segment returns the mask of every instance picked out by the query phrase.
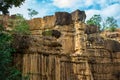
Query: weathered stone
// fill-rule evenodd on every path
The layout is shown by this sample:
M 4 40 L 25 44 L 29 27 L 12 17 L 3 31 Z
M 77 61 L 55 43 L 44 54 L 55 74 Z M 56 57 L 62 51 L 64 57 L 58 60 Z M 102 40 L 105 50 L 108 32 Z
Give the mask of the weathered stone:
M 68 25 L 72 23 L 72 18 L 70 14 L 66 12 L 56 12 L 55 15 L 55 25 Z
M 106 37 L 111 38 L 115 38 L 119 37 L 119 34 L 117 33 L 110 33 L 112 34 L 107 34 Z
M 105 40 L 105 49 L 106 49 L 112 52 L 120 52 L 120 43 L 114 40 Z
M 43 43 L 44 46 L 53 47 L 61 47 L 63 46 L 59 43 L 54 41 L 50 42 Z
M 74 21 L 80 21 L 85 22 L 86 16 L 85 11 L 75 10 L 77 11 L 75 11 L 71 13 L 72 19 Z
M 24 53 L 24 49 L 25 50 L 29 48 L 30 41 L 29 43 L 30 39 L 29 36 L 25 35 L 14 34 L 13 37 L 14 37 L 13 41 L 14 39 L 14 43 L 12 45 L 16 51 L 17 52 L 19 52 Z
M 43 19 L 41 18 L 35 18 L 33 19 L 28 21 L 30 28 L 30 30 L 38 30 L 42 29 L 43 31 L 44 28 L 43 23 Z
M 102 38 L 99 32 L 99 28 L 95 26 L 88 26 L 84 23 L 82 21 L 85 17 L 84 15 L 82 19 L 80 16 L 79 11 L 75 11 L 75 14 L 73 11 L 73 19 L 69 20 L 70 16 L 70 14 L 61 12 L 57 16 L 48 16 L 43 18 L 39 18 L 33 19 L 29 21 L 31 33 L 30 35 L 24 36 L 14 35 L 14 47 L 19 51 L 14 58 L 16 65 L 19 61 L 20 63 L 21 70 L 23 75 L 28 75 L 27 73 L 31 73 L 29 74 L 31 80 L 42 80 L 46 79 L 51 80 L 74 80 L 119 80 L 120 62 L 120 44 L 116 39 L 116 35 L 111 38 Z M 51 36 L 47 36 L 43 34 L 46 30 L 50 30 L 51 31 L 46 34 L 49 35 Z M 20 53 L 24 53 L 20 56 L 18 54 L 22 54 Z M 116 41 L 112 40 L 112 38 L 116 40 Z M 57 24 L 55 23 L 58 22 Z M 106 33 L 109 34 L 111 33 Z
M 98 33 L 99 31 L 99 27 L 92 25 L 88 25 L 88 27 L 87 25 L 85 29 L 84 29 L 86 34 Z
M 43 25 L 41 25 L 45 28 L 43 29 L 49 29 L 54 27 L 55 23 L 55 16 L 51 15 L 53 16 L 45 16 L 43 19 Z
M 83 52 L 84 48 L 85 48 L 84 43 L 86 36 L 84 33 L 84 28 L 86 27 L 85 23 L 81 22 L 75 22 L 74 26 L 75 30 L 74 41 L 75 39 L 74 50 L 75 50 L 74 53 L 76 54 L 80 54 L 80 56 Z
M 57 30 L 52 30 L 52 36 L 57 37 L 55 38 L 59 38 L 61 36 L 61 32 Z

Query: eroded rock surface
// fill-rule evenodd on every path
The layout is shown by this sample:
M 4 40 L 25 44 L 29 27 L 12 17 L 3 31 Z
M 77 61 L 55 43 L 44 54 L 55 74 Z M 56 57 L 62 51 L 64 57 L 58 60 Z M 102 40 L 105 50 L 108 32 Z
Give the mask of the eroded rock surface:
M 75 10 L 75 11 L 71 13 L 72 19 L 74 21 L 80 21 L 85 22 L 86 16 L 85 11 Z
M 99 33 L 99 29 L 97 26 L 91 25 L 89 26 L 84 23 L 86 16 L 84 11 L 77 10 L 71 13 L 72 14 L 65 12 L 58 12 L 54 14 L 56 15 L 51 16 L 47 16 L 43 18 L 36 18 L 28 21 L 30 28 L 31 33 L 30 35 L 18 36 L 16 34 L 14 41 L 15 42 L 13 46 L 15 46 L 18 51 L 15 57 L 16 63 L 20 61 L 19 59 L 21 59 L 21 69 L 24 75 L 28 73 L 32 73 L 30 75 L 30 80 L 47 80 L 45 79 L 54 80 L 105 80 L 118 80 L 120 79 L 119 75 L 120 71 L 120 43 L 119 32 L 115 33 L 108 32 L 104 33 L 104 32 Z
M 55 19 L 55 25 L 62 25 L 60 26 L 64 25 L 68 25 L 72 23 L 72 18 L 70 13 L 64 12 L 57 12 L 55 13 L 55 17 L 56 21 Z

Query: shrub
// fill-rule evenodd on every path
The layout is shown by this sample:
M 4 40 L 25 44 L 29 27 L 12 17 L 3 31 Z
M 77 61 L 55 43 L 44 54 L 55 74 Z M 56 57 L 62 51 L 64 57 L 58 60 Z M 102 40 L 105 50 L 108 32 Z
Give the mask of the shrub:
M 30 34 L 29 26 L 27 22 L 23 17 L 22 15 L 18 14 L 17 15 L 17 21 L 14 23 L 16 24 L 14 29 L 13 30 L 14 33 L 21 34 L 21 35 Z
M 114 32 L 116 29 L 116 27 L 112 26 L 114 27 L 109 27 L 109 31 Z
M 52 36 L 52 31 L 50 30 L 46 30 L 41 34 L 44 36 Z

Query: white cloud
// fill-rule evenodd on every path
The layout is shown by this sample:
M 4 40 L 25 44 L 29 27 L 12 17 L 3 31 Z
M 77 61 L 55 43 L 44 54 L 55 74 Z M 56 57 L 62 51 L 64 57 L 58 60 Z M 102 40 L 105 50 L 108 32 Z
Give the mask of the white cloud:
M 107 16 L 114 16 L 115 17 L 119 15 L 120 16 L 119 12 L 120 13 L 119 7 L 120 9 L 120 4 L 115 4 L 110 6 L 109 6 L 103 9 L 102 11 L 102 15 Z
M 117 21 L 120 28 L 120 12 L 119 7 L 120 9 L 120 4 L 113 4 L 115 5 L 111 5 L 107 7 L 102 10 L 101 11 L 101 15 L 105 18 L 109 16 L 110 17 L 114 17 Z
M 120 0 L 98 0 L 100 1 L 92 0 L 53 0 L 53 5 L 57 6 L 55 7 L 64 8 L 75 8 L 73 7 L 78 8 L 88 7 L 92 5 L 97 5 L 95 4 L 100 5 L 101 9 L 102 8 L 109 6 L 111 4 L 116 3 L 120 3 Z
M 100 14 L 101 11 L 99 10 L 92 9 L 90 10 L 86 10 L 85 12 L 87 16 L 87 19 L 86 20 L 90 19 L 94 14 Z
M 89 6 L 93 4 L 94 4 L 94 0 L 86 0 L 86 3 L 85 1 L 83 5 L 86 4 L 84 5 Z
M 60 8 L 73 8 L 71 9 L 82 7 L 86 7 L 92 5 L 93 5 L 96 0 L 53 0 L 53 5 L 54 5 Z
M 120 16 L 119 12 L 120 13 L 119 7 L 120 9 L 120 4 L 115 4 L 110 6 L 109 6 L 100 10 L 93 9 L 87 10 L 86 9 L 86 14 L 88 18 L 88 19 L 95 14 L 99 14 L 103 16 L 104 17 L 108 17 L 108 16 L 112 17 L 110 16 L 116 17 Z
M 72 8 L 76 7 L 81 6 L 81 5 L 83 2 L 83 0 L 53 0 L 53 5 L 54 5 L 60 8 Z

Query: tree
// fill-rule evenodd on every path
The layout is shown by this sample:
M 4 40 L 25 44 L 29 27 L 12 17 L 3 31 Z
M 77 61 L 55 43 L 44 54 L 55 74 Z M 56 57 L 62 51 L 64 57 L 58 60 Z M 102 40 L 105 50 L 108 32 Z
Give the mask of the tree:
M 117 24 L 117 20 L 116 20 L 112 17 L 107 17 L 107 18 L 104 24 L 105 28 L 111 31 L 112 32 L 114 32 L 118 26 Z
M 8 9 L 11 8 L 13 7 L 11 6 L 13 6 L 17 7 L 21 5 L 25 0 L 0 0 L 0 11 L 5 15 L 9 13 Z
M 2 30 L 3 28 L 2 27 L 4 26 L 0 26 L 1 27 L 0 38 L 0 80 L 22 80 L 20 79 L 21 73 L 22 72 L 18 71 L 15 67 L 13 67 L 11 63 L 12 63 L 12 54 L 14 51 L 14 50 L 11 45 L 12 43 L 12 35 Z
M 31 19 L 33 19 L 31 18 L 39 13 L 35 10 L 28 8 L 28 12 L 29 10 L 28 14 L 30 18 Z
M 23 77 L 23 80 L 28 80 L 27 77 L 28 76 L 22 76 L 22 73 L 18 70 L 17 69 L 12 63 L 13 58 L 12 55 L 15 54 L 15 47 L 13 47 L 13 40 L 14 42 L 13 38 L 14 40 L 13 36 L 15 36 L 9 32 L 8 33 L 5 29 L 4 31 L 3 25 L 0 25 L 0 80 L 22 80 Z M 12 32 L 16 34 L 21 35 L 28 34 L 29 32 L 29 27 L 27 23 L 23 17 L 21 16 L 23 15 L 18 14 L 17 17 L 17 21 L 15 21 L 16 25 Z
M 104 29 L 109 29 L 107 30 L 114 32 L 112 31 L 116 31 L 114 30 L 118 27 L 117 23 L 117 19 L 116 21 L 113 17 L 107 17 L 106 21 L 105 19 L 104 21 L 100 15 L 95 15 L 93 16 L 88 20 L 87 19 L 87 24 L 90 25 L 95 25 L 99 27 L 100 27 L 101 31 L 106 30 Z
M 87 24 L 90 25 L 95 25 L 99 27 L 101 27 L 101 24 L 100 24 L 102 20 L 101 16 L 99 15 L 96 15 L 92 16 L 88 21 L 87 19 Z

